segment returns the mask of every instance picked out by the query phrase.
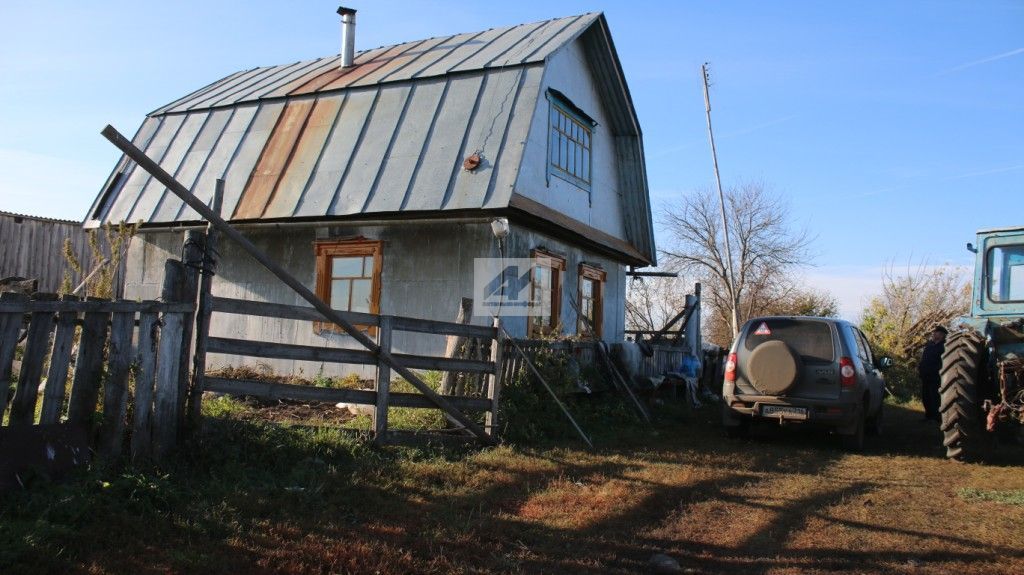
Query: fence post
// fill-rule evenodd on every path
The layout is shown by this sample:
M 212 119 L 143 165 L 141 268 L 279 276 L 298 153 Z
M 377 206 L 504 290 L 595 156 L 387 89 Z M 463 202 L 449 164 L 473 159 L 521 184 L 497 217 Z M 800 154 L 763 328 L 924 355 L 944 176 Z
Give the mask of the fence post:
M 468 345 L 466 336 L 461 336 L 448 335 L 446 343 L 445 357 L 450 358 L 455 358 L 463 346 Z M 443 395 L 450 395 L 454 393 L 459 376 L 458 372 L 448 371 L 443 374 L 441 386 L 439 392 Z M 456 323 L 465 324 L 469 324 L 472 319 L 473 298 L 461 298 L 461 304 L 457 316 Z
M 174 446 L 176 442 L 180 414 L 179 410 L 181 351 L 183 341 L 185 312 L 164 312 L 162 319 L 163 325 L 158 346 L 158 358 L 154 396 L 154 409 L 152 421 L 154 450 L 154 456 L 159 459 L 166 455 Z M 165 275 L 161 299 L 166 303 L 177 303 L 183 300 L 184 286 L 187 276 L 183 262 L 168 259 L 165 263 Z
M 376 402 L 373 421 L 374 425 L 374 441 L 379 445 L 387 441 L 388 429 L 388 412 L 391 374 L 391 368 L 384 362 L 378 360 L 376 379 Z M 392 326 L 392 317 L 381 315 L 378 336 L 378 344 L 382 350 L 391 352 Z
M 104 350 L 107 336 L 107 328 L 110 312 L 85 312 L 82 326 L 68 412 L 68 419 L 70 423 L 88 424 L 96 408 L 99 388 L 102 376 Z M 109 301 L 101 298 L 86 298 L 86 301 Z
M 27 332 L 25 349 L 17 387 L 12 403 L 9 421 L 9 425 L 33 425 L 38 395 L 38 390 L 49 345 L 49 339 L 54 327 L 53 312 L 36 312 L 31 313 L 31 320 Z M 58 297 L 54 294 L 36 293 L 32 296 L 34 301 L 54 301 Z
M 57 325 L 52 348 L 40 419 L 40 424 L 58 424 L 62 410 L 70 362 L 78 312 L 72 310 L 61 310 L 57 316 Z M 61 297 L 62 302 L 77 302 L 78 298 L 72 295 L 65 295 Z
M 197 428 L 200 423 L 202 411 L 202 396 L 205 385 L 206 358 L 212 309 L 211 310 L 212 282 L 217 269 L 218 259 L 217 245 L 218 235 L 217 228 L 208 223 L 203 264 L 203 272 L 201 277 L 195 323 L 195 342 L 193 360 L 192 380 L 189 392 L 188 407 L 189 420 L 192 427 Z M 217 214 L 221 213 L 225 181 L 218 178 L 215 187 L 212 209 Z
M 182 249 L 182 262 L 184 266 L 184 277 L 181 284 L 181 292 L 177 301 L 196 304 L 199 286 L 200 272 L 202 268 L 205 254 L 205 232 L 201 230 L 187 230 Z M 180 358 L 178 374 L 179 387 L 177 412 L 179 419 L 179 429 L 184 422 L 186 400 L 189 396 L 190 371 L 189 369 L 192 357 L 192 338 L 194 331 L 196 316 L 189 313 L 182 327 L 182 336 L 183 344 L 180 350 Z
M 499 439 L 499 410 L 500 394 L 503 383 L 502 375 L 504 370 L 504 352 L 506 343 L 503 329 L 500 318 L 496 317 L 492 321 L 495 329 L 495 338 L 491 345 L 490 359 L 494 364 L 494 373 L 490 378 L 490 384 L 487 391 L 487 396 L 491 403 L 490 409 L 485 415 L 485 428 L 494 440 Z

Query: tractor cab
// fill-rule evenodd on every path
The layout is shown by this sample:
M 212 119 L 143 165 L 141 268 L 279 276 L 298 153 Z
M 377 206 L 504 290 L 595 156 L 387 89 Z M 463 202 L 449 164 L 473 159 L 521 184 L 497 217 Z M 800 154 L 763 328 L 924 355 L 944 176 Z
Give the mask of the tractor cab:
M 977 236 L 977 247 L 968 246 L 977 253 L 975 272 L 972 309 L 972 316 L 996 319 L 1002 317 L 1020 318 L 1024 313 L 1024 227 L 981 230 Z

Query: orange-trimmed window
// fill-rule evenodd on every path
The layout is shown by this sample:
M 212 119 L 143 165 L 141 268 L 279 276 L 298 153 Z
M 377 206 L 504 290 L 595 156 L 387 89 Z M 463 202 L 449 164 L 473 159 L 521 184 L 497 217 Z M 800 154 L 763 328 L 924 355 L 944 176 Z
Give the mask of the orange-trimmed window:
M 335 310 L 379 314 L 380 282 L 382 259 L 382 241 L 359 240 L 319 241 L 315 243 L 316 263 L 316 295 L 328 303 Z M 323 330 L 341 332 L 340 327 L 324 322 L 315 322 L 314 328 L 318 333 Z M 367 331 L 373 333 L 376 329 L 368 326 Z
M 559 329 L 560 308 L 562 273 L 565 269 L 565 259 L 541 250 L 533 250 L 531 256 L 534 260 L 531 276 L 531 305 L 535 314 L 529 317 L 528 337 L 536 337 L 556 333 Z
M 589 335 L 599 340 L 602 336 L 603 312 L 603 300 L 604 284 L 606 277 L 606 272 L 600 268 L 589 264 L 580 264 L 579 269 L 578 299 L 579 307 L 577 333 L 581 335 Z

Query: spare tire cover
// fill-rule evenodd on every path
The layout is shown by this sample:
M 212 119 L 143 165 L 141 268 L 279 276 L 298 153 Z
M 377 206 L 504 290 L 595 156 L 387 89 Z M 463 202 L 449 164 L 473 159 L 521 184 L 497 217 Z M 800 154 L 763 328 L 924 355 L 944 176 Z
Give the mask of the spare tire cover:
M 801 365 L 799 358 L 784 341 L 774 340 L 765 342 L 759 345 L 751 352 L 747 362 L 746 375 L 753 386 L 760 392 L 767 395 L 779 395 L 784 393 L 794 385 L 799 377 Z

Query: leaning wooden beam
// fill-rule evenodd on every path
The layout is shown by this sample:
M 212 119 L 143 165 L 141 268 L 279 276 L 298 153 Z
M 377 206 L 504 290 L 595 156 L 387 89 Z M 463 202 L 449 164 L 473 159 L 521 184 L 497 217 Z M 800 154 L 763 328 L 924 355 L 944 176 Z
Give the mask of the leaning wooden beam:
M 499 326 L 504 335 L 512 344 L 518 353 L 525 361 L 528 367 L 546 389 L 552 398 L 570 422 L 583 441 L 587 444 L 590 449 L 595 449 L 590 439 L 580 427 L 567 408 L 561 401 L 534 365 L 531 359 L 527 356 L 525 351 L 521 348 L 517 341 L 510 336 L 504 328 Z
M 330 321 L 340 327 L 357 342 L 378 356 L 379 360 L 385 363 L 427 397 L 439 408 L 449 414 L 485 444 L 495 444 L 493 440 L 482 427 L 462 413 L 443 397 L 434 391 L 415 374 L 398 361 L 388 352 L 383 350 L 358 328 L 338 315 L 330 306 L 318 297 L 301 282 L 272 260 L 243 235 L 219 216 L 124 136 L 109 125 L 101 132 L 108 140 L 170 190 L 226 236 L 237 243 L 254 258 L 315 308 Z

